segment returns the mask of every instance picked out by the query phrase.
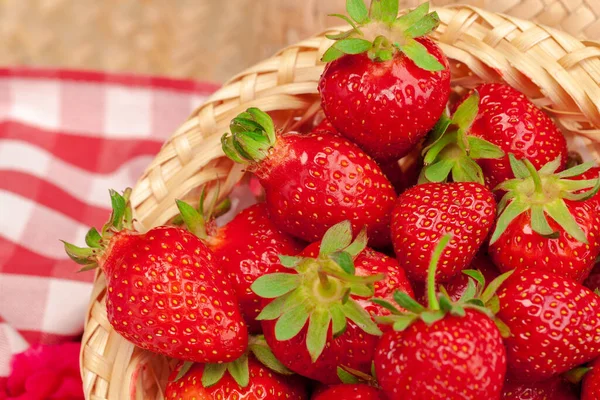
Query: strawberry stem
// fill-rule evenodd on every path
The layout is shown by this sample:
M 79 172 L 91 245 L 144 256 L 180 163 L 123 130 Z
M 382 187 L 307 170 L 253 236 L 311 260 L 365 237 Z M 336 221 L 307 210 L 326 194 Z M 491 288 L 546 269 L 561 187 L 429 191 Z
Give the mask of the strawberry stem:
M 449 234 L 442 237 L 434 250 L 429 266 L 428 270 L 427 285 L 427 289 L 429 309 L 435 311 L 440 309 L 440 305 L 437 296 L 435 284 L 435 276 L 438 264 L 440 260 L 443 251 L 446 246 L 451 239 L 452 235 Z
M 331 285 L 331 284 L 327 275 L 327 274 L 322 271 L 319 271 L 318 273 L 318 277 L 323 290 L 327 291 L 330 289 Z

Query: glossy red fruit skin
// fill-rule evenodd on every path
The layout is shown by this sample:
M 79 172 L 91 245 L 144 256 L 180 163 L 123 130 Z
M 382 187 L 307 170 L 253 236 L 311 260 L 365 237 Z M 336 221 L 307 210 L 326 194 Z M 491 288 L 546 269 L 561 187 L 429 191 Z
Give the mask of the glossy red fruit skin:
M 248 361 L 249 365 L 250 379 L 248 386 L 241 388 L 227 371 L 219 382 L 208 388 L 203 387 L 201 381 L 204 368 L 203 364 L 195 364 L 180 381 L 174 382 L 179 368 L 174 371 L 169 378 L 165 393 L 165 399 L 200 400 L 211 400 L 215 399 L 228 400 L 307 400 L 308 396 L 304 382 L 297 376 L 282 376 L 272 371 L 250 356 Z
M 521 214 L 511 222 L 505 232 L 499 237 L 497 241 L 489 246 L 489 254 L 496 266 L 503 272 L 515 269 L 530 268 L 542 271 L 546 271 L 581 282 L 588 276 L 600 252 L 600 215 L 595 210 L 594 204 L 586 201 L 582 202 L 565 200 L 567 207 L 585 234 L 588 240 L 589 244 L 581 243 L 569 235 L 553 220 L 548 218 L 549 226 L 555 231 L 560 232 L 560 236 L 555 239 L 548 239 L 533 231 L 531 227 L 531 216 L 530 211 Z
M 139 347 L 172 357 L 197 362 L 214 362 L 234 360 L 246 350 L 248 338 L 247 327 L 243 320 L 231 285 L 224 270 L 215 262 L 215 257 L 205 244 L 188 231 L 173 227 L 156 227 L 144 234 L 139 234 L 129 231 L 123 231 L 115 235 L 99 263 L 105 272 L 107 284 L 107 298 L 106 302 L 108 319 L 119 334 Z
M 241 311 L 251 333 L 261 333 L 260 321 L 256 321 L 256 316 L 261 312 L 261 298 L 252 291 L 250 287 L 257 278 L 265 274 L 288 271 L 279 262 L 278 255 L 297 255 L 304 247 L 294 238 L 282 232 L 269 220 L 266 203 L 259 203 L 246 208 L 227 224 L 218 230 L 215 236 L 209 238 L 208 242 L 216 257 L 227 272 L 236 294 Z
M 502 400 L 578 400 L 578 397 L 573 386 L 569 383 L 560 377 L 555 377 L 541 382 L 531 382 L 523 383 L 507 381 L 503 389 Z
M 565 137 L 550 118 L 521 93 L 506 84 L 494 83 L 485 83 L 476 88 L 480 95 L 479 112 L 470 130 L 470 135 L 482 138 L 498 146 L 505 152 L 506 156 L 500 159 L 482 159 L 476 160 L 483 170 L 487 186 L 492 189 L 505 180 L 514 178 L 507 154 L 512 153 L 518 159 L 528 158 L 537 169 L 560 156 L 562 161 L 559 170 L 564 169 L 568 153 Z
M 289 133 L 279 136 L 271 154 L 261 162 L 250 167 L 259 179 L 266 191 L 266 201 L 271 219 L 282 231 L 308 242 L 320 240 L 328 228 L 345 220 L 351 220 L 353 231 L 358 232 L 366 225 L 370 244 L 377 247 L 384 246 L 389 243 L 389 226 L 395 195 L 393 187 L 381 171 L 378 165 L 359 148 L 342 137 L 321 131 L 304 135 Z
M 600 289 L 600 263 L 596 263 L 591 272 L 588 276 L 584 282 L 584 286 L 585 286 L 590 289 L 590 290 L 595 291 Z
M 447 316 L 429 326 L 419 320 L 402 332 L 390 331 L 384 334 L 378 346 L 374 361 L 377 377 L 384 393 L 389 400 L 414 400 L 429 399 L 433 400 L 462 399 L 499 399 L 502 390 L 506 369 L 506 358 L 501 336 L 493 321 L 483 314 L 472 310 L 467 310 L 465 317 Z
M 507 350 L 508 374 L 511 379 L 517 381 L 539 381 L 547 379 L 600 356 L 600 298 L 593 292 L 576 282 L 553 274 L 532 269 L 523 269 L 517 271 L 503 284 L 498 292 L 500 303 L 500 310 L 496 315 L 510 328 L 511 336 L 504 340 Z
M 329 331 L 326 347 L 315 363 L 312 362 L 306 346 L 306 336 L 308 323 L 296 337 L 286 341 L 277 341 L 274 334 L 275 321 L 262 321 L 263 333 L 268 344 L 277 358 L 289 369 L 301 375 L 325 384 L 333 384 L 340 383 L 336 370 L 338 366 L 346 366 L 370 374 L 374 352 L 379 338 L 366 333 L 349 320 L 345 332 L 336 338 L 332 338 L 331 327 Z M 355 275 L 362 276 L 383 273 L 387 276 L 381 281 L 374 284 L 375 290 L 374 296 L 391 301 L 394 290 L 401 290 L 413 296 L 410 284 L 403 271 L 394 259 L 371 249 L 367 248 L 355 258 Z M 363 298 L 351 296 L 372 315 L 388 315 L 389 311 Z M 300 255 L 307 257 L 315 257 L 319 250 L 319 243 L 312 243 Z
M 391 228 L 393 245 L 399 263 L 406 271 L 410 279 L 422 282 L 426 280 L 428 267 L 434 246 L 444 234 L 451 233 L 453 236 L 441 258 L 436 274 L 436 281 L 441 282 L 447 281 L 458 274 L 470 264 L 486 238 L 492 226 L 496 211 L 496 205 L 493 194 L 479 183 L 466 182 L 464 183 L 429 183 L 416 186 L 406 191 L 398 198 L 393 212 Z
M 311 400 L 385 400 L 382 392 L 378 389 L 366 384 L 339 384 L 323 388 L 315 392 L 311 398 Z
M 366 54 L 346 55 L 328 64 L 321 77 L 319 84 L 322 108 L 332 124 L 340 133 L 356 143 L 379 162 L 396 160 L 407 154 L 427 133 L 434 126 L 445 107 L 450 94 L 450 71 L 448 62 L 441 50 L 434 42 L 426 38 L 420 38 L 416 40 L 420 42 L 446 67 L 443 71 L 435 72 L 426 71 L 418 67 L 404 54 L 396 53 L 392 60 L 381 62 L 372 62 Z
M 487 255 L 483 252 L 481 250 L 475 257 L 467 269 L 478 270 L 483 274 L 486 284 L 492 281 L 501 274 L 498 271 Z M 463 273 L 460 273 L 447 282 L 443 284 L 449 296 L 450 300 L 454 301 L 458 301 L 467 289 L 469 277 Z M 415 282 L 414 287 L 415 297 L 421 304 L 426 305 L 428 300 L 427 299 L 425 288 L 425 284 L 421 282 Z
M 585 375 L 582 382 L 581 400 L 596 400 L 600 399 L 600 358 L 599 358 L 589 365 L 590 369 Z

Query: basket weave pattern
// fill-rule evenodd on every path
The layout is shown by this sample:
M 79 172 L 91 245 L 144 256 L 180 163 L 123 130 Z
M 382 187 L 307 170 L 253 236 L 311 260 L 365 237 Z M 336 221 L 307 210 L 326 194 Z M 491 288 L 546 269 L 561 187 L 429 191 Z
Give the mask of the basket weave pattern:
M 569 140 L 589 152 L 583 157 L 599 159 L 600 113 L 596 104 L 600 104 L 600 49 L 596 43 L 584 43 L 563 32 L 526 21 L 466 6 L 437 9 L 442 22 L 434 37 L 451 61 L 454 83 L 468 88 L 482 81 L 504 81 L 525 93 L 554 116 L 568 134 Z M 189 118 L 172 136 L 138 182 L 132 194 L 132 205 L 141 230 L 164 223 L 177 213 L 174 199 L 187 197 L 199 186 L 220 180 L 220 195 L 225 196 L 243 176 L 242 167 L 234 165 L 224 157 L 220 147 L 220 137 L 226 131 L 231 118 L 252 105 L 269 112 L 281 123 L 296 115 L 305 115 L 318 107 L 317 82 L 323 69 L 319 56 L 332 43 L 321 34 L 283 50 L 231 79 Z M 85 391 L 87 399 L 163 399 L 162 391 L 172 364 L 164 358 L 136 348 L 113 331 L 107 319 L 105 304 L 105 282 L 102 273 L 98 271 L 85 329 L 81 362 Z

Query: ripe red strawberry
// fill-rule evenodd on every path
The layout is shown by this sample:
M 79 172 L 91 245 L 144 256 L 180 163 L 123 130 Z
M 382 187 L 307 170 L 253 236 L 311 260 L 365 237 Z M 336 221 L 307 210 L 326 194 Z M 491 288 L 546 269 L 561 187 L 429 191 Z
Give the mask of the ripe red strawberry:
M 489 255 L 501 271 L 505 271 L 522 268 L 531 268 L 551 272 L 581 282 L 588 276 L 600 251 L 600 217 L 593 202 L 581 201 L 592 196 L 598 190 L 600 180 L 574 180 L 566 178 L 579 175 L 588 165 L 581 165 L 559 173 L 554 174 L 561 161 L 557 159 L 537 171 L 528 160 L 517 161 L 512 154 L 510 157 L 516 178 L 503 183 L 498 187 L 507 192 L 500 204 L 500 214 L 496 228 L 490 240 Z M 575 194 L 582 189 L 589 189 L 583 193 Z
M 365 299 L 374 295 L 388 298 L 395 289 L 407 290 L 403 295 L 412 296 L 412 291 L 402 271 L 393 259 L 365 248 L 367 239 L 363 229 L 354 242 L 350 243 L 352 237 L 349 221 L 344 221 L 328 230 L 319 247 L 311 245 L 298 257 L 281 259 L 292 267 L 289 274 L 271 274 L 258 279 L 252 286 L 253 290 L 266 299 L 265 307 L 259 316 L 267 342 L 278 359 L 292 371 L 325 384 L 340 383 L 336 370 L 340 365 L 365 373 L 370 371 L 374 350 L 381 332 L 368 313 L 382 315 L 390 313 L 382 307 L 366 303 Z
M 247 348 L 247 328 L 241 316 L 233 290 L 224 270 L 215 262 L 214 255 L 204 243 L 191 233 L 181 228 L 164 226 L 154 228 L 143 234 L 131 229 L 131 211 L 127 206 L 129 191 L 123 196 L 111 191 L 113 212 L 101 235 L 92 227 L 85 239 L 90 248 L 81 248 L 65 243 L 65 249 L 72 258 L 89 269 L 99 266 L 105 273 L 107 286 L 106 303 L 108 319 L 115 330 L 132 343 L 145 349 L 176 358 L 200 362 L 221 362 L 237 359 Z
M 384 400 L 383 393 L 377 388 L 364 384 L 358 383 L 356 384 L 341 384 L 329 386 L 318 391 L 311 397 L 311 400 L 329 400 L 333 399 L 338 400 Z
M 600 290 L 600 263 L 596 263 L 591 272 L 588 276 L 584 282 L 584 286 L 588 287 L 590 290 L 595 291 Z
M 406 191 L 398 199 L 392 216 L 392 238 L 395 252 L 400 264 L 412 280 L 425 281 L 432 252 L 432 246 L 444 233 L 454 233 L 453 238 L 442 256 L 442 261 L 438 269 L 436 279 L 440 281 L 447 281 L 468 266 L 478 251 L 493 224 L 496 208 L 493 194 L 482 185 L 473 182 L 457 183 L 429 183 L 416 186 Z
M 435 293 L 435 270 L 445 246 L 450 242 L 450 234 L 440 240 L 433 253 L 428 276 L 428 289 L 429 309 L 424 308 L 417 303 L 400 301 L 401 305 L 412 313 L 400 313 L 384 318 L 392 322 L 395 330 L 386 332 L 379 343 L 374 359 L 376 375 L 388 400 L 447 399 L 499 399 L 506 369 L 506 356 L 500 332 L 491 318 L 491 312 L 483 307 L 493 297 L 493 290 L 482 290 L 474 285 L 475 290 L 458 303 L 453 303 L 446 297 Z M 505 275 L 489 285 L 493 288 L 500 286 Z M 481 301 L 471 297 L 481 293 Z
M 582 387 L 581 400 L 596 400 L 600 399 L 600 358 L 597 358 L 594 362 L 590 364 L 588 372 L 584 376 L 582 382 Z
M 395 196 L 394 190 L 375 162 L 356 146 L 343 138 L 323 131 L 302 135 L 290 132 L 276 136 L 272 120 L 266 113 L 252 107 L 231 122 L 231 135 L 224 135 L 222 139 L 224 152 L 235 162 L 249 163 L 248 168 L 258 177 L 266 192 L 266 201 L 271 220 L 283 231 L 306 241 L 320 240 L 327 229 L 343 220 L 350 220 L 356 231 L 367 225 L 371 245 L 382 246 L 389 243 L 389 222 Z
M 600 299 L 598 295 L 574 281 L 549 273 L 530 268 L 518 270 L 509 278 L 499 290 L 500 310 L 497 315 L 509 329 L 512 335 L 504 340 L 507 350 L 509 375 L 515 380 L 526 381 L 540 381 L 567 371 L 576 366 L 600 356 Z
M 561 377 L 553 377 L 548 380 L 537 382 L 528 382 L 524 383 L 507 381 L 503 389 L 502 400 L 579 400 L 573 386 Z M 598 399 L 594 397 L 590 399 Z
M 456 137 L 456 130 L 450 129 L 444 134 L 445 138 L 432 145 L 433 150 L 426 159 L 426 164 L 438 163 L 438 169 L 445 170 L 445 176 L 451 168 L 447 165 L 457 158 L 457 153 L 461 154 L 461 165 L 471 164 L 466 170 L 479 172 L 483 171 L 488 188 L 493 189 L 499 184 L 514 177 L 508 156 L 510 152 L 519 159 L 528 158 L 537 169 L 558 158 L 559 162 L 556 169 L 561 170 L 565 167 L 568 152 L 564 136 L 551 119 L 520 92 L 505 84 L 490 83 L 481 85 L 468 97 L 470 101 L 463 100 L 456 113 L 462 108 L 470 110 L 458 125 L 461 132 Z M 441 180 L 442 172 L 431 174 Z M 476 159 L 478 166 L 474 165 L 472 159 Z M 464 103 L 475 103 L 462 107 Z
M 469 266 L 469 270 L 463 270 L 463 273 L 457 275 L 447 282 L 442 285 L 443 289 L 442 289 L 451 301 L 459 301 L 466 291 L 467 290 L 470 278 L 466 273 L 471 271 L 479 271 L 482 275 L 486 282 L 490 282 L 497 278 L 500 274 L 489 258 L 484 252 L 480 251 L 475 257 Z M 415 298 L 422 304 L 426 304 L 427 300 L 427 295 L 425 289 L 425 284 L 421 282 L 415 282 L 414 285 Z
M 165 399 L 198 400 L 211 400 L 215 399 L 228 400 L 279 400 L 283 399 L 296 400 L 304 400 L 309 398 L 303 381 L 297 377 L 284 376 L 273 371 L 266 367 L 252 356 L 247 356 L 246 361 L 246 382 L 240 384 L 233 374 L 240 373 L 232 369 L 228 369 L 224 366 L 210 365 L 210 368 L 202 364 L 195 364 L 182 378 L 176 379 L 183 365 L 180 365 L 171 375 L 165 391 Z M 212 384 L 203 385 L 203 381 L 209 378 Z
M 233 286 L 242 313 L 251 333 L 261 333 L 260 322 L 255 319 L 260 312 L 262 299 L 251 290 L 250 286 L 260 276 L 271 273 L 286 271 L 279 261 L 278 255 L 295 255 L 301 251 L 302 247 L 298 241 L 280 231 L 269 219 L 266 205 L 261 203 L 250 206 L 239 213 L 228 223 L 222 227 L 217 228 L 214 223 L 204 221 L 204 217 L 190 206 L 181 202 L 177 203 L 189 227 L 210 247 L 221 266 L 225 269 Z
M 444 109 L 450 95 L 450 71 L 448 61 L 439 47 L 431 40 L 425 36 L 439 25 L 438 13 L 429 13 L 428 2 L 404 16 L 397 18 L 398 5 L 396 0 L 391 0 L 384 6 L 377 0 L 373 1 L 369 16 L 365 4 L 361 1 L 347 2 L 347 12 L 358 25 L 349 31 L 329 37 L 336 41 L 324 55 L 322 60 L 328 62 L 319 82 L 322 107 L 328 119 L 339 132 L 357 144 L 378 161 L 387 162 L 397 160 L 407 154 L 433 127 Z

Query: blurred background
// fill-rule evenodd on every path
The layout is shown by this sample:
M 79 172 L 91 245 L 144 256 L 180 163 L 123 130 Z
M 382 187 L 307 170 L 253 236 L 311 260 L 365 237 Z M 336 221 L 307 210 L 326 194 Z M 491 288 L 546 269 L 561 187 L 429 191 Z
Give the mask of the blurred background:
M 345 0 L 62 0 L 0 0 L 0 65 L 18 65 L 91 69 L 115 72 L 128 72 L 199 79 L 221 83 L 243 69 L 271 55 L 280 48 L 313 34 L 327 26 L 340 23 L 325 15 L 344 11 Z M 600 39 L 600 0 L 432 0 L 433 4 L 438 6 L 456 3 L 465 3 L 558 27 L 576 36 L 591 39 Z M 401 0 L 405 7 L 416 6 L 421 0 Z

